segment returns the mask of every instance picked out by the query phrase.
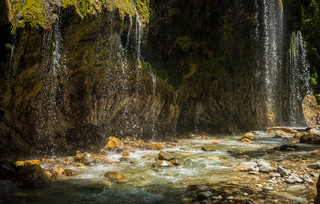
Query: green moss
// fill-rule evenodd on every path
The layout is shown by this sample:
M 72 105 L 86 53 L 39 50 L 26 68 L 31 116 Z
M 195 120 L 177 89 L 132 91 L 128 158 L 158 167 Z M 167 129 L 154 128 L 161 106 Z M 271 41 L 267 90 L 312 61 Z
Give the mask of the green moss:
M 24 23 L 28 23 L 33 27 L 39 28 L 40 27 L 44 27 L 44 19 L 41 8 L 41 1 L 39 0 L 26 0 L 26 3 L 22 10 L 19 21 L 20 19 L 22 22 L 22 24 L 18 26 L 22 26 L 22 27 L 26 24 Z
M 182 51 L 187 52 L 190 48 L 192 44 L 192 41 L 190 37 L 186 36 L 182 36 L 178 37 L 175 41 L 174 46 L 178 48 Z

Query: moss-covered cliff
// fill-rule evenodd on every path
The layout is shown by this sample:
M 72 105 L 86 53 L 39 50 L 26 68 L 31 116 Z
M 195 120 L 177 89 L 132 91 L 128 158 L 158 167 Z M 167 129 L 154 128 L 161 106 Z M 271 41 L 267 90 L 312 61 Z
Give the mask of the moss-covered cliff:
M 256 58 L 257 42 L 252 39 L 258 22 L 255 18 L 255 1 L 213 1 L 195 0 L 189 1 L 175 0 L 171 1 L 127 0 L 64 0 L 60 1 L 8 0 L 1 6 L 0 26 L 5 32 L 1 33 L 1 50 L 5 53 L 1 57 L 0 118 L 0 148 L 3 153 L 15 152 L 61 151 L 71 151 L 77 148 L 85 148 L 98 147 L 104 137 L 111 136 L 124 137 L 129 136 L 151 138 L 160 138 L 190 131 L 206 131 L 216 133 L 232 133 L 255 128 L 261 128 L 268 125 L 268 111 L 264 100 L 257 91 L 260 82 L 255 81 Z

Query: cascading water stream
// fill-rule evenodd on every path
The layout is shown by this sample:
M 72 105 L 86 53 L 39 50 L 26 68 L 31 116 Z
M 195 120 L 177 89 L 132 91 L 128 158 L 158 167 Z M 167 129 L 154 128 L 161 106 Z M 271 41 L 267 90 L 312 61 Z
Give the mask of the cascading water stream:
M 307 56 L 306 47 L 304 40 L 300 31 L 296 32 L 298 33 L 293 32 L 291 36 L 291 40 L 289 54 L 289 61 L 287 70 L 288 80 L 287 85 L 288 83 L 289 90 L 288 110 L 289 124 L 287 125 L 294 126 L 299 126 L 304 125 L 303 118 L 302 107 L 302 103 L 303 99 L 306 94 L 312 94 L 311 88 L 309 84 L 310 79 L 310 75 L 309 71 L 310 69 L 310 65 L 307 60 Z
M 279 87 L 279 83 L 282 66 L 282 51 L 283 29 L 283 13 L 280 5 L 279 0 L 263 0 L 263 20 L 261 29 L 263 34 L 262 38 L 263 40 L 263 63 L 264 75 L 265 81 L 264 79 L 266 98 L 269 106 L 272 112 L 279 111 L 276 109 L 277 103 L 277 99 Z
M 13 58 L 14 58 L 14 54 L 16 45 L 16 28 L 21 14 L 24 7 L 26 3 L 26 0 L 24 0 L 21 6 L 21 10 L 18 12 L 15 22 L 15 24 L 13 32 L 13 40 L 12 47 L 10 55 L 9 68 L 9 74 L 11 73 Z

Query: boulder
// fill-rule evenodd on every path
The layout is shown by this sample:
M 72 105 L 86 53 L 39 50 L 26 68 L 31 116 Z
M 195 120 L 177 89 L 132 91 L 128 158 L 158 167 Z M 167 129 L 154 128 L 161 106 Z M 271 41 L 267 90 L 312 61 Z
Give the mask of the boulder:
M 320 136 L 318 135 L 310 134 L 306 134 L 300 137 L 300 143 L 316 144 L 320 144 Z
M 0 161 L 0 180 L 6 180 L 15 178 L 17 174 L 18 170 L 18 169 L 14 163 L 7 161 Z
M 168 160 L 174 159 L 172 158 L 174 157 L 169 154 L 165 152 L 161 151 L 160 152 L 158 155 L 158 159 L 161 160 L 165 160 L 170 161 Z
M 201 149 L 201 150 L 206 151 L 216 151 L 216 149 L 210 146 L 203 146 Z
M 125 176 L 122 174 L 118 172 L 109 172 L 105 173 L 104 177 L 111 181 L 116 182 L 124 182 L 125 180 Z
M 45 170 L 40 167 L 39 165 L 35 164 L 31 165 L 23 166 L 21 170 L 18 173 L 18 181 L 25 186 L 30 187 L 42 187 L 47 185 L 51 183 L 51 180 Z
M 181 162 L 174 158 L 175 159 L 171 159 L 169 162 L 176 166 L 180 166 L 183 164 Z
M 159 160 L 152 164 L 153 167 L 174 167 L 174 163 L 173 165 L 171 162 L 164 160 Z

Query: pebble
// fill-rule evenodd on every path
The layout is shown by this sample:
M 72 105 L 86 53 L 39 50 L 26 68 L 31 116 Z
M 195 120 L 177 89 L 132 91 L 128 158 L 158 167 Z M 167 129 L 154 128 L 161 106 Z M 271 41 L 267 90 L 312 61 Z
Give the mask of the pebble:
M 229 196 L 228 198 L 227 196 L 227 200 L 231 200 L 235 198 L 233 196 Z
M 248 196 L 250 194 L 246 193 L 243 193 L 243 196 Z
M 279 173 L 284 177 L 289 175 L 291 173 L 289 171 L 281 166 L 279 166 L 278 169 Z
M 273 173 L 272 175 L 271 173 L 271 178 L 277 177 L 281 177 L 281 174 L 279 173 Z
M 304 175 L 303 178 L 306 182 L 310 184 L 314 184 L 314 182 L 308 175 Z
M 278 170 L 274 167 L 270 166 L 260 166 L 259 169 L 260 173 L 261 172 L 265 173 L 274 172 Z
M 250 171 L 249 174 L 251 174 L 255 175 L 260 174 L 258 172 L 254 171 Z
M 292 175 L 290 175 L 285 181 L 290 184 L 298 183 L 302 183 L 304 181 L 300 178 Z
M 263 187 L 262 189 L 266 191 L 275 189 L 272 187 Z
M 271 166 L 271 164 L 265 160 L 263 159 L 258 159 L 260 160 L 256 160 L 258 161 L 256 162 L 259 167 L 262 166 Z

